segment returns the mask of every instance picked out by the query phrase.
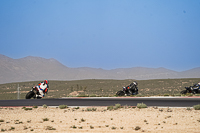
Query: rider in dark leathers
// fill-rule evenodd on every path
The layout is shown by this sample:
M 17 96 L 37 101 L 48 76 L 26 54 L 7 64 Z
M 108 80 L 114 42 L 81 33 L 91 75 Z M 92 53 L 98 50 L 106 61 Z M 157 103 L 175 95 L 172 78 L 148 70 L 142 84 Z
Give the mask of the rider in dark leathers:
M 196 83 L 198 84 L 194 84 L 193 89 L 193 93 L 196 94 L 194 93 L 199 93 L 200 91 L 200 82 Z
M 133 82 L 128 86 L 126 88 L 128 92 L 127 96 L 128 95 L 134 95 L 138 94 L 138 86 L 137 88 L 138 83 L 135 81 Z

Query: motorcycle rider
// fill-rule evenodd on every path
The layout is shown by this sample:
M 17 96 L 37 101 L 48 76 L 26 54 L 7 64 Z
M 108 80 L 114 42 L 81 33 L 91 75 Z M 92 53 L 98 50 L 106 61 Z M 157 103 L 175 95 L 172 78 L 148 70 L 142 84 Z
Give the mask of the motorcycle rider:
M 49 92 L 48 91 L 49 85 L 47 84 L 49 84 L 48 80 L 44 80 L 44 82 L 40 82 L 37 86 L 34 86 L 39 90 L 39 94 L 36 94 L 36 98 L 43 98 L 45 93 Z
M 200 82 L 196 83 L 198 84 L 193 84 L 195 85 L 191 88 L 193 88 L 193 92 L 196 93 L 200 92 Z
M 132 82 L 129 86 L 126 87 L 128 92 L 128 95 L 134 95 L 138 94 L 138 86 L 137 88 L 138 83 L 136 81 Z

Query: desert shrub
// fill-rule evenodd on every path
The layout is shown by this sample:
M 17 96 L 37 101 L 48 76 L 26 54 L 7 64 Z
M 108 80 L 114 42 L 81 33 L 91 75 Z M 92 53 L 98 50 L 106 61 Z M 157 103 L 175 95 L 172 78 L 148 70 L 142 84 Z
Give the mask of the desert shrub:
M 116 110 L 119 108 L 116 106 L 114 106 L 113 109 Z
M 87 108 L 87 111 L 96 111 L 98 109 L 96 108 Z
M 186 110 L 190 111 L 192 109 L 189 107 L 188 106 Z
M 95 128 L 91 125 L 90 124 L 90 129 L 94 129 Z
M 137 127 L 136 125 L 135 130 L 140 130 L 142 128 L 138 126 Z
M 164 94 L 164 96 L 169 96 L 169 94 Z
M 28 110 L 32 110 L 32 108 L 25 108 L 23 109 L 27 111 Z
M 37 104 L 36 107 L 34 104 L 33 108 L 38 108 Z
M 1 129 L 1 132 L 8 131 L 5 129 Z
M 92 94 L 88 97 L 98 97 L 94 94 Z
M 172 112 L 172 109 L 168 108 L 167 111 L 168 112 Z
M 174 94 L 174 96 L 181 96 L 181 94 Z
M 136 97 L 145 97 L 145 96 L 141 94 L 137 94 L 139 95 L 136 95 Z
M 27 130 L 29 128 L 25 126 L 24 125 L 24 130 Z
M 16 119 L 15 124 L 23 124 L 23 122 L 18 120 L 17 121 Z
M 104 125 L 107 127 L 109 127 L 109 125 Z
M 85 122 L 86 120 L 82 118 L 81 121 L 81 122 Z
M 113 106 L 109 106 L 108 105 L 107 110 L 113 110 Z
M 56 130 L 56 128 L 54 128 L 51 126 L 47 126 L 46 130 Z
M 114 130 L 117 128 L 115 127 L 110 128 Z
M 130 107 L 128 105 L 124 105 L 123 108 L 126 109 Z
M 117 109 L 121 107 L 121 104 L 115 104 L 115 108 Z
M 170 118 L 172 117 L 170 116 L 166 116 L 165 119 Z
M 92 109 L 91 108 L 87 108 L 87 111 L 92 111 Z
M 96 111 L 98 109 L 96 108 L 92 108 L 92 111 Z
M 4 122 L 4 120 L 2 119 L 0 119 L 0 122 Z
M 49 119 L 47 118 L 43 118 L 43 121 L 49 121 Z
M 196 105 L 195 105 L 192 107 L 196 110 L 200 110 L 200 104 Z
M 75 109 L 79 109 L 79 107 L 75 107 Z
M 189 97 L 194 95 L 190 93 L 187 93 L 186 96 L 190 96 Z
M 47 108 L 48 107 L 45 103 L 43 106 L 43 108 Z
M 10 130 L 15 130 L 15 127 L 12 127 L 8 130 L 12 131 Z
M 63 109 L 67 108 L 67 105 L 59 105 L 60 110 L 61 109 Z
M 147 105 L 143 103 L 138 103 L 137 106 L 137 108 L 141 109 L 142 108 L 147 108 Z
M 73 126 L 70 126 L 70 128 L 76 129 L 77 128 L 74 124 Z

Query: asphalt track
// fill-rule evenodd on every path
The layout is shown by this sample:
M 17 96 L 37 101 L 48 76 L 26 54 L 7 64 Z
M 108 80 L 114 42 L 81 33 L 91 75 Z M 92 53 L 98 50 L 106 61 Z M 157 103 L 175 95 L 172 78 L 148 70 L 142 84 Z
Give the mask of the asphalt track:
M 13 106 L 11 107 L 20 106 L 34 106 L 32 105 L 38 106 L 42 106 L 45 104 L 48 106 L 57 106 L 61 105 L 76 106 L 109 106 L 117 104 L 121 104 L 122 106 L 126 105 L 131 106 L 136 106 L 138 102 L 139 103 L 144 103 L 148 106 L 168 107 L 191 107 L 195 105 L 200 104 L 200 97 L 195 97 L 197 98 L 191 97 L 184 98 L 182 97 L 141 97 L 137 98 L 133 97 L 128 98 L 126 97 L 119 97 L 121 98 L 115 97 L 103 97 L 105 98 L 99 97 L 93 98 L 87 97 L 89 98 L 72 98 L 52 99 L 30 99 L 10 100 L 0 100 L 0 106 L 4 107 L 8 107 Z

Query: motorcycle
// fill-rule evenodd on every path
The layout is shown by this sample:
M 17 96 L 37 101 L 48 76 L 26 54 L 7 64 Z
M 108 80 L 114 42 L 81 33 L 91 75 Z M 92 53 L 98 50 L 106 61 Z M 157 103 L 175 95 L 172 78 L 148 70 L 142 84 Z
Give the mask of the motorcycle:
M 196 84 L 194 86 L 186 87 L 184 88 L 187 89 L 180 92 L 181 94 L 192 93 L 193 94 L 200 93 L 200 92 L 199 88 L 195 89 L 193 88 L 197 87 Z
M 137 95 L 138 93 L 138 87 L 137 90 L 135 88 L 134 91 L 131 92 L 133 92 L 131 95 L 128 88 L 127 87 L 123 87 L 123 90 L 117 92 L 116 95 L 117 96 L 125 96 L 129 95 L 127 96 L 132 95 Z
M 25 97 L 27 99 L 29 99 L 34 98 L 35 100 L 35 98 L 40 99 L 42 98 L 40 97 L 36 97 L 36 95 L 39 95 L 39 91 L 37 87 L 32 87 L 32 90 L 27 93 Z

